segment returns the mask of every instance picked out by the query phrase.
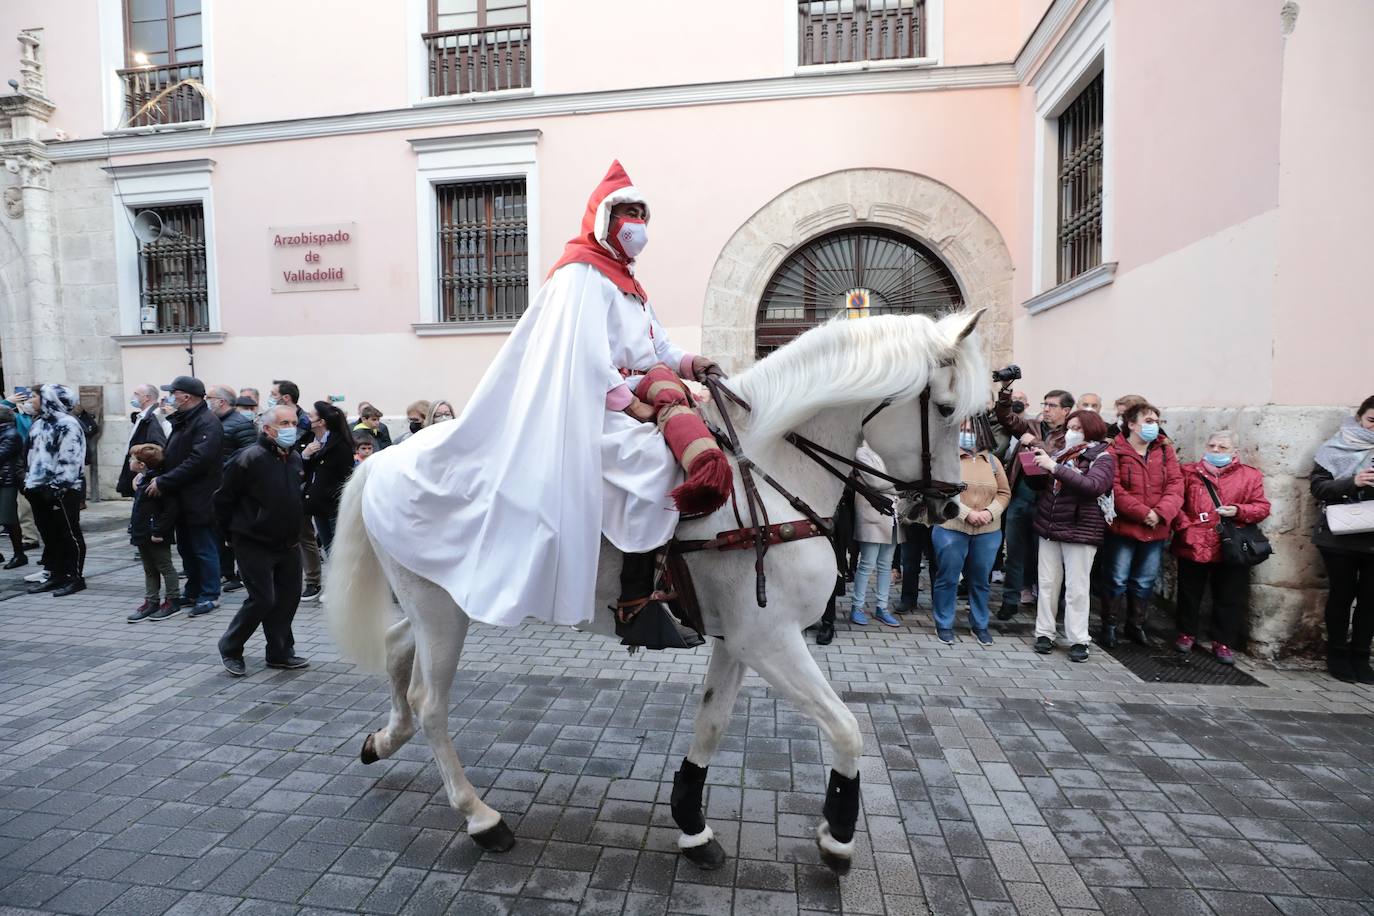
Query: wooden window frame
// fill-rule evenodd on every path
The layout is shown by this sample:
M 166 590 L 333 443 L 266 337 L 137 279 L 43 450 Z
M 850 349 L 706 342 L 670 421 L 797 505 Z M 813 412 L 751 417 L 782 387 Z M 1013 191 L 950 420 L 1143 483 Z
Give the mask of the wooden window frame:
M 1055 148 L 1055 187 L 1056 191 L 1055 240 L 1055 285 L 1066 283 L 1103 263 L 1105 106 L 1105 72 L 1099 72 L 1080 89 L 1058 117 Z M 1078 135 L 1070 138 L 1070 129 Z
M 439 31 L 438 24 L 438 0 L 427 0 L 428 14 L 428 32 L 434 32 Z M 487 6 L 488 0 L 476 0 L 478 21 L 476 26 L 470 28 L 477 30 L 482 30 L 488 28 L 487 17 Z M 526 15 L 523 25 L 529 26 L 531 14 L 530 10 L 531 0 L 524 0 Z M 521 23 L 514 23 L 498 27 L 502 28 L 517 28 Z
M 198 13 L 202 18 L 202 32 L 200 45 L 203 53 L 195 60 L 182 61 L 177 59 L 177 51 L 175 29 L 175 0 L 163 0 L 166 13 L 168 66 L 203 62 L 205 38 L 203 27 L 205 22 L 203 5 Z M 126 69 L 138 66 L 133 59 L 132 36 L 132 0 L 121 0 L 124 41 L 124 56 Z M 432 11 L 436 0 L 430 0 Z
M 523 174 L 502 177 L 446 180 L 431 184 L 435 210 L 434 237 L 435 251 L 436 319 L 440 324 L 456 326 L 476 326 L 517 322 L 531 304 L 529 269 L 531 256 L 531 202 L 529 181 Z M 475 273 L 489 281 L 481 289 L 480 315 L 463 315 L 457 306 L 455 293 L 445 283 L 460 274 L 448 272 L 445 265 L 452 262 L 445 254 L 454 245 L 451 236 L 458 221 L 454 219 L 445 220 L 445 209 L 463 197 L 453 189 L 468 189 L 467 198 L 474 201 L 480 193 L 482 237 L 482 267 Z M 523 290 L 518 307 L 498 311 L 500 288 L 492 282 L 504 271 L 497 265 L 501 257 L 518 257 L 518 251 L 498 252 L 495 199 L 500 191 L 518 187 L 523 200 L 524 220 L 518 227 L 523 241 L 524 262 L 514 273 L 523 279 L 523 284 L 512 284 L 511 289 Z M 507 266 L 503 273 L 510 274 L 513 269 Z
M 171 230 L 198 244 L 185 251 L 161 256 L 151 250 L 158 245 L 186 245 L 174 239 L 137 245 L 138 269 L 138 307 L 153 306 L 158 310 L 156 330 L 138 329 L 142 335 L 159 335 L 209 332 L 212 324 L 209 235 L 206 227 L 207 215 L 203 200 L 194 200 L 185 202 L 143 206 L 136 209 L 162 211 L 159 216 L 171 211 L 199 211 L 191 217 L 199 232 L 197 236 L 184 233 L 185 226 L 168 226 Z M 151 266 L 156 262 L 181 261 L 187 281 L 188 317 L 192 319 L 183 326 L 164 324 L 163 314 L 166 303 L 159 298 L 164 292 L 161 286 L 154 287 L 149 282 L 154 273 Z M 190 279 L 198 279 L 196 284 L 189 283 Z

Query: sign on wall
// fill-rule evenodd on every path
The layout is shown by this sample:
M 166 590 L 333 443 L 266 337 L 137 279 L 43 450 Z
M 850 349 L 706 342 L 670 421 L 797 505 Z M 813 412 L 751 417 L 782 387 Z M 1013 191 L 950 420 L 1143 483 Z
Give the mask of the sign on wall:
M 271 287 L 273 293 L 357 289 L 357 223 L 339 223 L 312 226 L 268 227 L 268 242 L 270 251 Z

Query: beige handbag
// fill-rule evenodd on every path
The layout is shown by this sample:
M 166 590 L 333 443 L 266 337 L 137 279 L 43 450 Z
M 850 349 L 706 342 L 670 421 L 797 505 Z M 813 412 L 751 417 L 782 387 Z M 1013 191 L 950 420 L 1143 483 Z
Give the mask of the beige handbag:
M 1333 535 L 1361 534 L 1374 532 L 1374 501 L 1365 501 L 1352 503 L 1336 503 L 1327 505 L 1325 511 L 1328 528 Z

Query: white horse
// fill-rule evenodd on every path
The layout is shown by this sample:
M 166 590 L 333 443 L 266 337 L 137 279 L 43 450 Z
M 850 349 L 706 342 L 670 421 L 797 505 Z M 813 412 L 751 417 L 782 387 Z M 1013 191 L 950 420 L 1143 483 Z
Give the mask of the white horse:
M 752 413 L 728 404 L 745 455 L 822 515 L 830 515 L 842 493 L 843 483 L 783 440 L 792 430 L 841 455 L 852 456 L 865 437 L 894 477 L 910 481 L 923 473 L 921 429 L 929 423 L 932 478 L 958 482 L 957 435 L 960 419 L 985 405 L 990 380 L 974 332 L 980 314 L 956 313 L 937 322 L 923 316 L 876 316 L 854 321 L 836 320 L 807 332 L 727 382 L 752 406 Z M 689 561 L 701 607 L 719 620 L 722 638 L 714 639 L 691 747 L 674 781 L 671 810 L 680 829 L 679 847 L 687 858 L 706 869 L 721 865 L 726 856 L 702 815 L 701 798 L 708 764 L 724 733 L 747 667 L 753 670 L 815 721 L 833 749 L 833 767 L 817 837 L 823 861 L 841 874 L 849 868 L 859 804 L 858 765 L 863 741 L 855 717 L 836 694 L 808 651 L 802 629 L 816 621 L 835 584 L 833 547 L 822 537 L 775 545 L 767 553 L 768 605 L 756 605 L 753 550 L 693 553 Z M 377 550 L 363 526 L 362 499 L 373 462 L 359 467 L 344 492 L 324 590 L 325 612 L 340 648 L 364 667 L 390 675 L 392 707 L 387 726 L 367 737 L 360 757 L 365 764 L 393 755 L 422 726 L 436 759 L 450 803 L 465 817 L 468 834 L 485 850 L 506 851 L 515 839 L 499 813 L 484 803 L 466 777 L 448 730 L 449 695 L 470 621 L 445 590 Z M 619 556 L 603 539 L 597 586 L 597 621 L 584 627 L 611 634 L 610 606 L 618 597 Z M 679 537 L 704 539 L 737 526 L 731 509 L 725 506 L 710 517 L 681 523 Z M 773 523 L 798 520 L 798 512 L 760 481 L 760 493 Z M 865 422 L 870 410 L 886 400 L 891 404 Z M 395 594 L 403 617 L 390 610 Z

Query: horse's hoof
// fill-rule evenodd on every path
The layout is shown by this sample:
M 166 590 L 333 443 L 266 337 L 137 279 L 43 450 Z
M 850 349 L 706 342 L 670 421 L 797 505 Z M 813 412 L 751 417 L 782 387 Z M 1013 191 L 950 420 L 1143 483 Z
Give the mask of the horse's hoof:
M 817 843 L 822 863 L 838 876 L 845 876 L 851 870 L 854 844 L 852 840 L 848 843 L 842 843 L 834 839 L 830 832 L 828 824 L 822 822 L 817 829 Z
M 360 754 L 360 760 L 363 764 L 368 765 L 377 762 L 380 758 L 375 749 L 375 734 L 370 733 L 365 739 Z
M 515 845 L 515 835 L 504 820 L 500 820 L 492 827 L 477 833 L 470 834 L 472 840 L 485 851 L 502 853 L 510 850 Z
M 714 870 L 720 868 L 728 859 L 723 847 L 713 838 L 706 843 L 681 849 L 682 853 L 688 861 L 703 870 Z

